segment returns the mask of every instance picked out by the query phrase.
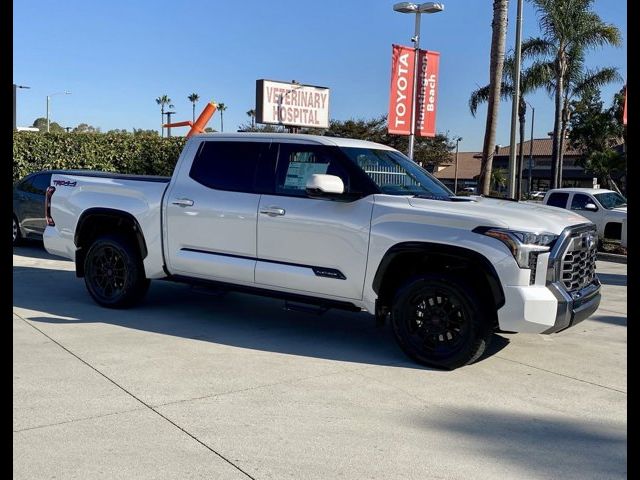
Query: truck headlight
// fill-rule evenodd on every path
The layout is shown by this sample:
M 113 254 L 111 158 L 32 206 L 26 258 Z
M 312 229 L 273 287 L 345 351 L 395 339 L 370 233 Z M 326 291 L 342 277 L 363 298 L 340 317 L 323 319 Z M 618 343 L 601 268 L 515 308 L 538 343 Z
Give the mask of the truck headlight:
M 559 235 L 548 233 L 537 233 L 509 230 L 500 228 L 488 227 L 477 227 L 474 232 L 492 237 L 499 240 L 507 246 L 513 255 L 520 268 L 532 268 L 532 259 L 534 266 L 538 253 L 549 251 L 553 246 Z

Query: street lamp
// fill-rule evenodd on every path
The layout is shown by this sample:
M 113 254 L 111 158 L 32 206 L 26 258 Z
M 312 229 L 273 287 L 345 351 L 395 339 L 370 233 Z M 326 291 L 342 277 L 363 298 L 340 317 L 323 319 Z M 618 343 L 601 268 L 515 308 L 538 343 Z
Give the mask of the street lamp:
M 457 194 L 458 172 L 458 152 L 459 142 L 462 141 L 462 137 L 458 137 L 455 139 L 456 143 L 456 153 L 455 158 L 454 179 L 454 194 L 458 195 Z
M 171 124 L 171 115 L 175 114 L 177 112 L 173 111 L 168 111 L 163 113 L 167 116 L 167 123 L 168 125 Z M 167 134 L 168 138 L 171 137 L 171 126 L 167 126 Z M 173 105 L 170 106 L 173 107 Z
M 415 28 L 414 35 L 411 40 L 414 42 L 414 64 L 412 94 L 412 104 L 408 156 L 413 160 L 415 132 L 416 98 L 417 94 L 418 76 L 419 43 L 420 23 L 420 17 L 422 13 L 431 14 L 440 12 L 444 10 L 444 4 L 441 3 L 429 2 L 418 4 L 411 2 L 401 2 L 393 6 L 394 11 L 402 13 L 415 14 Z
M 523 0 L 518 0 L 517 8 L 516 29 L 516 41 L 514 57 L 514 65 L 512 107 L 510 141 L 510 147 L 508 165 L 508 170 L 509 174 L 508 181 L 508 197 L 514 199 L 517 191 L 519 196 L 520 185 L 516 190 L 516 151 L 515 147 L 516 143 L 516 126 L 521 93 L 520 88 L 521 50 L 522 13 L 523 7 Z
M 16 111 L 16 105 L 17 89 L 29 89 L 32 87 L 26 86 L 13 84 L 13 128 L 14 132 L 17 128 Z
M 71 92 L 66 90 L 62 92 L 58 92 L 48 95 L 47 94 L 46 101 L 47 101 L 46 106 L 46 113 L 47 129 L 47 133 L 51 132 L 50 131 L 50 118 L 49 114 L 50 110 L 49 104 L 50 106 L 50 97 L 57 95 L 63 95 L 61 94 L 67 95 L 71 94 Z
M 530 196 L 532 187 L 532 177 L 533 155 L 533 138 L 534 130 L 535 108 L 529 102 L 525 101 L 532 111 L 531 122 L 531 129 L 530 146 L 528 168 L 528 192 Z

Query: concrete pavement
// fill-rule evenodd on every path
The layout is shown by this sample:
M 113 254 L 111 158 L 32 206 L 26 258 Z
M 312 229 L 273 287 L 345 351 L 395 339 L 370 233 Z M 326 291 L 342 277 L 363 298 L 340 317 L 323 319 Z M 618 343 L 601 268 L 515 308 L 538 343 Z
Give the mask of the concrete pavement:
M 116 311 L 98 308 L 86 293 L 82 279 L 75 278 L 72 263 L 49 256 L 38 243 L 14 249 L 14 383 L 14 478 L 219 478 L 290 479 L 365 478 L 385 479 L 604 478 L 626 478 L 627 353 L 626 265 L 597 262 L 604 292 L 602 305 L 592 318 L 559 335 L 496 335 L 490 355 L 473 365 L 449 373 L 423 368 L 406 359 L 395 343 L 389 326 L 378 330 L 369 315 L 335 311 L 319 316 L 282 310 L 282 301 L 233 293 L 218 298 L 196 292 L 186 286 L 154 281 L 146 300 L 136 309 Z

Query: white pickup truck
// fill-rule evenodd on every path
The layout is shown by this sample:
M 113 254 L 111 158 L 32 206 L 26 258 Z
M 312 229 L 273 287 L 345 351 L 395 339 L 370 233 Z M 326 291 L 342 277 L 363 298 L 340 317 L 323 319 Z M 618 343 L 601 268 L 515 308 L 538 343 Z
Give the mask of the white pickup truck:
M 623 247 L 627 248 L 627 231 L 626 227 L 627 211 L 627 200 L 620 194 L 611 190 L 587 188 L 558 188 L 546 192 L 542 201 L 543 204 L 551 206 L 573 210 L 582 215 L 595 224 L 600 242 L 605 239 L 620 240 Z
M 451 370 L 480 358 L 494 331 L 552 333 L 569 328 L 592 314 L 600 303 L 600 284 L 595 274 L 596 234 L 593 224 L 574 212 L 538 205 L 480 197 L 458 197 L 403 154 L 384 145 L 349 139 L 298 134 L 206 134 L 189 139 L 179 158 L 172 178 L 118 175 L 99 172 L 54 174 L 46 198 L 45 246 L 48 252 L 75 260 L 77 277 L 84 277 L 89 293 L 100 306 L 119 308 L 132 305 L 143 297 L 152 278 L 208 285 L 274 296 L 303 304 L 371 312 L 381 324 L 389 317 L 401 349 L 417 362 Z

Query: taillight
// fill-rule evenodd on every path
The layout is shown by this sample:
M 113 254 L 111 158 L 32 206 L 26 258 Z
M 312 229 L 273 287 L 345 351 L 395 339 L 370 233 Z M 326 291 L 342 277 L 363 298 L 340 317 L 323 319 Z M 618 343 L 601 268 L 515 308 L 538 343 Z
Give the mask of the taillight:
M 45 200 L 45 215 L 46 221 L 48 226 L 55 226 L 55 222 L 51 216 L 51 200 L 52 196 L 55 191 L 55 187 L 49 186 L 46 191 Z

